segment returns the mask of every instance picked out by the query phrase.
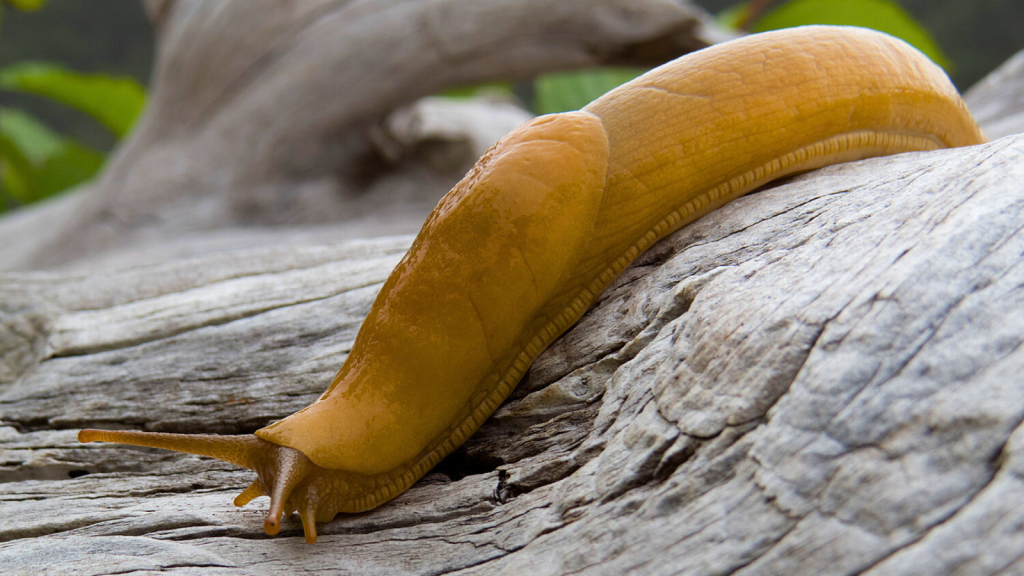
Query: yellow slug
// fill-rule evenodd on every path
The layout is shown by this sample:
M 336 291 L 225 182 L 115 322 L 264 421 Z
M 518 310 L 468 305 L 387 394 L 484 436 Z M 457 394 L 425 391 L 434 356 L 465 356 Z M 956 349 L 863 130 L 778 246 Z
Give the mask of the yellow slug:
M 212 456 L 256 471 L 257 479 L 234 501 L 238 507 L 263 494 L 272 498 L 264 530 L 277 534 L 282 513 L 299 512 L 308 542 L 316 542 L 316 521 L 330 521 L 337 513 L 366 511 L 400 494 L 470 436 L 510 393 L 537 355 L 572 324 L 623 269 L 654 242 L 678 228 L 773 179 L 830 164 L 888 154 L 982 143 L 985 139 L 945 74 L 918 51 L 890 36 L 858 28 L 814 26 L 749 36 L 681 57 L 602 96 L 580 111 L 539 117 L 519 127 L 495 145 L 434 209 L 404 259 L 389 276 L 360 330 L 350 354 L 326 392 L 312 405 L 251 435 L 225 436 L 82 430 L 79 440 L 120 442 Z

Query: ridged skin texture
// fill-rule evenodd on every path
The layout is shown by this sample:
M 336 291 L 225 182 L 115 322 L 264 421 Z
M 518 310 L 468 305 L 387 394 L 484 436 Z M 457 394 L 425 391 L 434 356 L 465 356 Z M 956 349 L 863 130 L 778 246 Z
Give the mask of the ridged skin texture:
M 606 94 L 580 111 L 537 118 L 504 137 L 440 203 L 378 296 L 343 367 L 321 399 L 296 414 L 256 432 L 257 442 L 241 437 L 163 438 L 158 434 L 83 431 L 81 438 L 157 446 L 225 458 L 257 471 L 258 478 L 235 502 L 241 506 L 259 494 L 273 497 L 265 529 L 276 534 L 281 513 L 300 512 L 308 542 L 316 539 L 315 521 L 372 508 L 402 492 L 473 433 L 511 391 L 535 357 L 583 314 L 596 297 L 632 260 L 659 238 L 774 178 L 830 164 L 893 153 L 982 143 L 985 139 L 945 74 L 915 49 L 887 35 L 857 28 L 804 27 L 746 37 L 684 56 Z

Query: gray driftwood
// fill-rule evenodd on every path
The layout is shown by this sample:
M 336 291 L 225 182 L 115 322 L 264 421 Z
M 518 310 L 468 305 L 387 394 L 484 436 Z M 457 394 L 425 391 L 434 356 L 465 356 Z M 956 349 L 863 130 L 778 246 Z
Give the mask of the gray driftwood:
M 75 443 L 77 428 L 91 426 L 245 434 L 314 400 L 342 361 L 381 283 L 412 240 L 408 235 L 341 241 L 320 227 L 274 235 L 284 243 L 246 248 L 210 235 L 177 251 L 152 252 L 144 265 L 127 256 L 85 260 L 59 269 L 5 273 L 0 280 L 0 568 L 0 574 L 277 574 L 303 571 L 346 574 L 922 574 L 1024 574 L 1024 136 L 1008 136 L 983 146 L 863 161 L 819 170 L 739 200 L 659 242 L 622 275 L 578 324 L 541 356 L 512 396 L 469 442 L 401 497 L 373 511 L 321 524 L 318 544 L 306 546 L 295 517 L 272 539 L 261 533 L 265 498 L 237 510 L 230 503 L 252 475 L 209 459 L 120 446 Z M 430 111 L 419 110 L 416 135 L 448 128 L 429 128 Z

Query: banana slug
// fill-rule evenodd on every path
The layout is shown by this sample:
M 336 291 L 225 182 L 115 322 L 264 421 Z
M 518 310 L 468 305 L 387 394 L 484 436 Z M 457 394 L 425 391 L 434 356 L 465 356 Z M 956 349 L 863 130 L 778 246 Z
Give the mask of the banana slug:
M 579 319 L 604 288 L 643 251 L 667 234 L 775 178 L 836 163 L 889 154 L 977 144 L 985 139 L 945 74 L 914 48 L 884 34 L 858 28 L 811 26 L 749 36 L 683 56 L 607 93 L 579 111 L 539 117 L 518 127 L 489 150 L 431 213 L 407 254 L 387 279 L 360 330 L 349 355 L 323 396 L 309 406 L 250 435 L 225 436 L 82 430 L 78 440 L 116 442 L 211 456 L 255 471 L 258 477 L 233 502 L 239 507 L 264 494 L 271 499 L 263 529 L 270 535 L 278 533 L 282 514 L 298 511 L 308 543 L 316 540 L 316 523 L 329 521 L 338 513 L 368 511 L 400 494 L 470 436 L 503 401 L 541 351 Z

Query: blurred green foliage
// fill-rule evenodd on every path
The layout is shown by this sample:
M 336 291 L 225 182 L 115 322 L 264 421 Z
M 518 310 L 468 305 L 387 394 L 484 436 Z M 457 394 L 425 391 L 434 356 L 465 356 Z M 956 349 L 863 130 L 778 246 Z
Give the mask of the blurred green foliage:
M 146 98 L 145 89 L 133 78 L 127 76 L 119 77 L 97 74 L 83 74 L 68 70 L 60 65 L 51 63 L 27 62 L 0 69 L 0 90 L 24 93 L 47 97 L 79 110 L 96 119 L 118 138 L 126 134 L 144 107 Z
M 33 202 L 80 183 L 91 178 L 103 163 L 103 155 L 51 130 L 28 114 L 16 109 L 0 108 L 0 158 L 3 162 L 1 187 L 4 201 L 8 208 Z
M 103 164 L 104 154 L 88 147 L 72 138 L 59 134 L 25 111 L 8 107 L 0 107 L 0 212 L 37 201 L 82 183 L 93 177 Z M 144 107 L 146 97 L 144 88 L 133 78 L 74 72 L 59 64 L 40 62 L 23 62 L 0 68 L 0 91 L 32 95 L 49 99 L 82 112 L 104 126 L 118 140 L 126 135 Z M 35 10 L 42 6 L 46 0 L 5 0 L 8 5 L 24 10 Z

